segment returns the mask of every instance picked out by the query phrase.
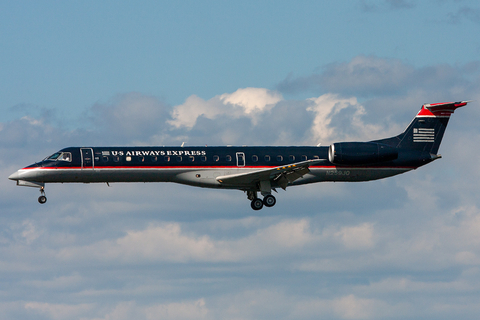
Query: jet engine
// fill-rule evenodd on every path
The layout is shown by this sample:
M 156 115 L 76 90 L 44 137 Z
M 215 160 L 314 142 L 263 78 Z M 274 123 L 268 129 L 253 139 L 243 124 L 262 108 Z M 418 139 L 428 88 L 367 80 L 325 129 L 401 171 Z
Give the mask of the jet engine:
M 365 165 L 394 160 L 398 158 L 398 151 L 394 148 L 386 145 L 373 142 L 343 142 L 330 145 L 328 154 L 328 158 L 331 163 L 338 165 Z

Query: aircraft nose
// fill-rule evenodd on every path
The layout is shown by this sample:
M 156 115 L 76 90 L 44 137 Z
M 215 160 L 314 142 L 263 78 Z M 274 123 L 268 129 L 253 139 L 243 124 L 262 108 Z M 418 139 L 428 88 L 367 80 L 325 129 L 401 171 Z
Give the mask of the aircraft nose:
M 8 179 L 13 180 L 19 180 L 20 178 L 19 172 L 17 170 L 15 173 L 11 174 L 8 178 Z

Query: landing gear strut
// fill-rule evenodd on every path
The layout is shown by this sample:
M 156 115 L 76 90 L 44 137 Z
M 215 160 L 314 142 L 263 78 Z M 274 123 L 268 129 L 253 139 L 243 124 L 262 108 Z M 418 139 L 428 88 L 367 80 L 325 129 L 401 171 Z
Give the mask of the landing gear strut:
M 38 199 L 38 201 L 41 205 L 42 204 L 46 203 L 47 199 L 45 195 L 45 192 L 44 187 L 41 187 L 40 189 L 41 195 Z

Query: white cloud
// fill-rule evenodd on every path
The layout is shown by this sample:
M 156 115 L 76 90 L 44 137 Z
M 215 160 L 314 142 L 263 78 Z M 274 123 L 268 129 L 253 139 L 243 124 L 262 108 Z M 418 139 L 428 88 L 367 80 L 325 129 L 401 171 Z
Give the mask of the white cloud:
M 358 141 L 379 138 L 391 133 L 391 128 L 398 129 L 391 121 L 374 124 L 365 123 L 363 119 L 367 114 L 365 108 L 354 98 L 343 98 L 333 94 L 327 94 L 301 101 L 285 101 L 278 93 L 261 88 L 244 88 L 230 94 L 223 94 L 206 101 L 196 96 L 189 97 L 184 104 L 174 107 L 172 113 L 172 120 L 167 121 L 169 125 L 179 129 L 187 129 L 184 139 L 188 140 L 190 129 L 194 135 L 204 131 L 213 132 L 227 144 L 233 144 L 237 141 L 244 145 L 246 141 L 253 141 L 257 144 L 299 145 L 308 144 L 328 143 L 342 140 L 354 140 Z M 204 138 L 208 140 L 212 138 L 208 136 Z
M 261 257 L 283 254 L 296 250 L 318 239 L 316 235 L 310 231 L 308 220 L 301 220 L 286 220 L 259 230 L 255 234 L 235 240 L 215 240 L 206 235 L 199 236 L 183 233 L 180 223 L 171 223 L 160 225 L 151 225 L 144 230 L 134 231 L 128 231 L 127 235 L 114 241 L 104 241 L 83 247 L 67 247 L 60 250 L 59 255 L 60 259 L 74 260 L 89 256 L 93 256 L 100 260 L 120 260 L 127 263 L 140 263 L 147 261 L 169 261 L 174 262 L 205 261 L 215 262 L 220 261 L 235 261 L 250 260 Z
M 154 136 L 162 135 L 166 129 L 166 120 L 168 116 L 168 106 L 156 97 L 133 92 L 115 96 L 109 103 L 97 103 L 90 108 L 89 121 L 84 126 L 90 130 L 92 122 L 94 126 L 94 135 L 96 139 L 100 138 L 106 140 L 109 145 L 117 143 L 127 144 L 143 144 Z
M 428 100 L 416 103 L 426 103 L 433 97 L 442 99 L 462 99 L 466 92 L 475 93 L 474 87 L 478 88 L 478 84 L 471 78 L 472 70 L 476 70 L 476 64 L 467 63 L 464 67 L 459 65 L 439 64 L 417 68 L 410 64 L 399 59 L 377 57 L 373 55 L 357 55 L 347 62 L 337 62 L 324 65 L 320 72 L 304 76 L 294 77 L 290 75 L 277 85 L 279 92 L 292 93 L 306 91 L 311 92 L 339 94 L 347 97 L 354 96 L 360 98 L 374 97 L 375 100 L 382 99 L 389 97 L 398 100 L 421 93 Z
M 315 112 L 315 116 L 312 128 L 314 139 L 317 139 L 319 141 L 329 141 L 332 137 L 332 135 L 337 134 L 330 126 L 332 119 L 332 117 L 342 110 L 352 105 L 356 105 L 358 101 L 354 98 L 346 99 L 339 99 L 336 95 L 326 94 L 314 99 L 314 98 L 311 99 L 314 105 L 309 107 L 308 109 Z
M 375 90 L 375 92 L 383 92 L 391 90 L 405 84 L 406 79 L 410 78 L 415 71 L 413 67 L 403 64 L 400 60 L 394 59 L 383 59 L 371 56 L 357 56 L 347 63 L 331 64 L 325 71 L 322 78 L 321 83 L 333 91 L 339 90 L 340 88 L 348 90 L 352 93 L 360 91 L 367 91 Z
M 332 302 L 334 311 L 340 318 L 345 319 L 370 319 L 374 316 L 378 309 L 389 307 L 382 303 L 373 299 L 364 299 L 358 298 L 353 295 L 347 295 L 349 296 L 342 297 Z
M 325 94 L 317 98 L 308 99 L 314 104 L 308 107 L 308 110 L 313 112 L 315 115 L 311 126 L 312 138 L 316 141 L 331 143 L 339 141 L 353 141 L 372 140 L 381 136 L 380 134 L 386 135 L 382 130 L 385 130 L 386 123 L 380 123 L 373 125 L 365 123 L 362 118 L 366 113 L 365 108 L 358 102 L 356 98 L 342 98 L 337 95 L 329 94 Z M 341 114 L 348 109 L 348 113 Z
M 87 312 L 91 310 L 94 306 L 93 304 L 79 304 L 75 305 L 63 304 L 57 304 L 37 302 L 27 302 L 24 306 L 26 310 L 32 311 L 39 314 L 47 316 L 51 319 L 57 320 L 70 319 L 78 318 Z
M 270 289 L 272 290 L 257 288 L 253 283 L 253 287 L 220 297 L 210 303 L 211 305 L 216 307 L 216 312 L 211 314 L 218 316 L 215 318 L 232 319 L 262 319 L 266 318 L 285 319 L 291 319 L 291 312 L 296 303 L 297 297 L 289 296 L 280 290 Z
M 74 247 L 64 246 L 58 253 L 58 258 L 64 261 L 71 261 L 82 260 L 86 257 L 95 257 L 100 261 L 119 261 L 126 264 L 142 264 L 154 261 L 166 261 L 180 263 L 188 263 L 193 261 L 218 262 L 252 261 L 288 255 L 293 253 L 310 256 L 316 256 L 323 252 L 329 252 L 333 243 L 339 243 L 347 250 L 370 250 L 375 246 L 374 228 L 372 223 L 365 223 L 355 226 L 336 228 L 329 227 L 319 230 L 312 227 L 308 219 L 291 220 L 287 219 L 258 229 L 249 235 L 235 239 L 214 239 L 207 235 L 198 235 L 183 231 L 180 223 L 169 223 L 158 225 L 152 224 L 145 229 L 127 231 L 126 235 L 115 240 L 105 240 L 85 246 Z M 308 262 L 297 268 L 301 270 L 324 270 L 315 261 L 315 266 L 308 266 Z M 316 248 L 315 254 L 311 253 L 312 248 Z M 354 264 L 349 263 L 347 268 L 351 268 Z M 338 252 L 344 252 L 338 247 Z
M 158 226 L 150 225 L 147 229 L 140 231 L 128 231 L 126 236 L 119 238 L 114 241 L 105 240 L 90 246 L 62 249 L 59 254 L 60 258 L 67 259 L 74 259 L 78 256 L 82 257 L 87 256 L 94 256 L 98 259 L 117 259 L 134 262 L 140 259 L 182 262 L 193 260 L 204 260 L 215 256 L 221 259 L 217 254 L 219 250 L 208 236 L 197 237 L 193 237 L 182 234 L 179 223 L 171 223 Z M 228 251 L 223 253 L 228 255 Z M 226 256 L 222 256 L 224 260 Z
M 311 231 L 309 222 L 305 218 L 300 220 L 294 220 L 282 221 L 265 229 L 259 230 L 255 236 L 250 237 L 254 242 L 261 243 L 269 243 L 272 245 L 276 245 L 283 248 L 291 248 L 300 247 L 316 239 L 316 237 Z
M 364 223 L 358 226 L 348 227 L 342 227 L 335 235 L 340 238 L 345 247 L 349 249 L 357 249 L 370 248 L 374 246 L 374 226 L 370 223 Z
M 24 285 L 29 286 L 36 287 L 37 289 L 42 288 L 56 289 L 58 290 L 80 285 L 84 279 L 77 273 L 65 276 L 54 277 L 53 279 L 45 280 L 30 280 L 22 282 Z
M 138 307 L 134 301 L 122 301 L 116 305 L 112 311 L 107 313 L 106 315 L 100 318 L 95 318 L 90 320 L 123 320 L 140 319 L 144 319 L 144 313 L 142 308 Z M 83 318 L 86 319 L 88 318 Z
M 177 302 L 156 305 L 146 308 L 146 320 L 158 320 L 167 319 L 176 320 L 199 319 L 209 319 L 209 311 L 207 307 L 204 299 L 200 299 L 195 301 Z
M 159 259 L 169 261 L 184 262 L 190 260 L 208 260 L 212 258 L 222 260 L 229 259 L 230 253 L 221 249 L 207 236 L 201 236 L 199 237 L 182 234 L 180 224 L 174 223 L 161 226 L 151 226 L 145 230 L 141 231 L 129 231 L 126 236 L 117 240 L 113 246 L 106 248 L 105 253 L 116 256 L 147 258 Z M 114 249 L 119 250 L 115 253 Z
M 170 124 L 177 128 L 182 127 L 192 128 L 195 124 L 198 117 L 202 115 L 209 119 L 214 119 L 218 115 L 223 113 L 225 111 L 222 110 L 223 106 L 216 101 L 206 101 L 194 95 L 187 98 L 184 104 L 175 107 L 172 112 L 172 118 L 174 119 L 169 121 Z
M 198 118 L 202 116 L 208 119 L 215 120 L 221 115 L 230 118 L 237 118 L 245 116 L 250 117 L 254 123 L 258 114 L 269 110 L 277 103 L 283 100 L 282 96 L 279 93 L 262 88 L 242 88 L 233 93 L 226 93 L 215 97 L 206 101 L 194 95 L 189 97 L 184 104 L 174 107 L 172 113 L 172 120 L 167 122 L 176 128 L 185 127 L 191 129 L 195 124 Z
M 479 285 L 478 274 L 478 268 L 468 270 L 468 274 L 463 274 L 454 280 L 448 281 L 424 281 L 406 278 L 385 278 L 377 282 L 373 282 L 366 285 L 362 285 L 355 287 L 353 291 L 359 294 L 366 294 L 376 296 L 386 296 L 393 293 L 398 295 L 399 294 L 411 295 L 416 294 L 428 294 L 449 292 L 468 293 L 476 290 L 475 288 Z
M 319 297 L 315 294 L 290 294 L 277 290 L 254 290 L 252 289 L 243 291 L 234 295 L 229 295 L 221 298 L 216 301 L 212 301 L 212 305 L 219 306 L 220 313 L 224 319 L 260 319 L 264 318 L 289 319 L 318 319 L 319 317 L 327 319 L 371 319 L 400 318 L 404 315 L 410 315 L 408 310 L 405 310 L 406 304 L 392 304 L 385 301 L 380 298 L 366 298 L 352 294 L 335 296 L 335 294 L 328 294 L 332 298 Z
M 39 237 L 41 236 L 41 231 L 37 230 L 34 224 L 31 220 L 24 220 L 22 224 L 23 230 L 21 233 L 21 235 L 25 240 L 27 244 L 31 244 L 34 241 Z
M 283 98 L 280 93 L 272 91 L 262 88 L 242 88 L 244 89 L 239 89 L 235 92 L 230 94 L 223 94 L 218 97 L 222 102 L 243 107 L 246 114 L 261 112 L 267 110 L 277 103 L 283 100 Z

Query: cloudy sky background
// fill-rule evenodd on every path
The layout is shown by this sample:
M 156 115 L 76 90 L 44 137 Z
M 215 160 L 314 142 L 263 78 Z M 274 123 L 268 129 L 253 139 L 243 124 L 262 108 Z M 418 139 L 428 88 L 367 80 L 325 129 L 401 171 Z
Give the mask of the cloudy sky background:
M 74 3 L 51 1 L 0 1 L 0 191 L 0 313 L 3 319 L 334 319 L 477 319 L 480 312 L 480 153 L 477 146 L 480 140 L 480 5 L 475 1 L 306 1 L 180 2 L 149 2 L 85 1 Z M 291 188 L 278 194 L 276 207 L 253 212 L 243 192 L 209 190 L 171 184 L 47 185 L 48 203 L 37 204 L 38 189 L 18 187 L 6 178 L 16 170 L 67 146 L 136 145 L 314 145 L 346 140 L 370 140 L 397 134 L 405 128 L 423 103 L 476 100 L 453 114 L 440 150 L 444 158 L 418 170 L 385 180 L 363 183 L 327 183 Z

